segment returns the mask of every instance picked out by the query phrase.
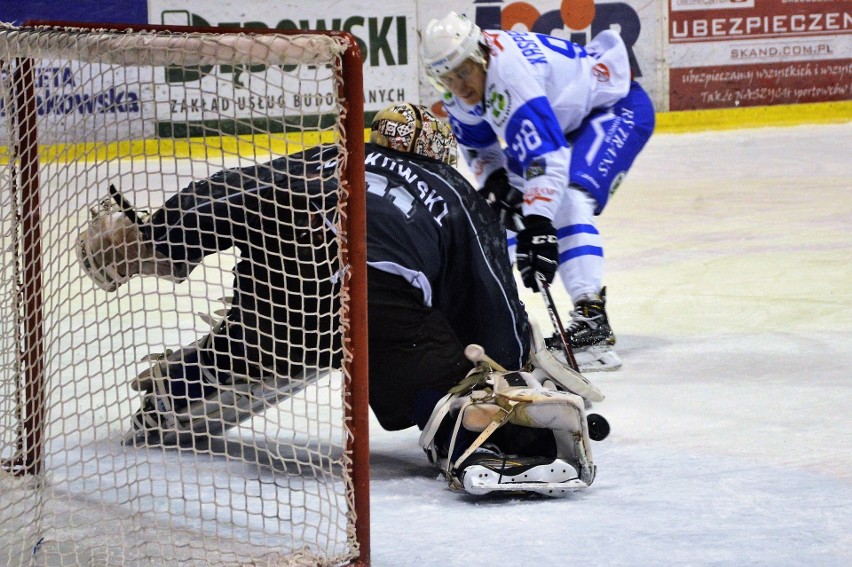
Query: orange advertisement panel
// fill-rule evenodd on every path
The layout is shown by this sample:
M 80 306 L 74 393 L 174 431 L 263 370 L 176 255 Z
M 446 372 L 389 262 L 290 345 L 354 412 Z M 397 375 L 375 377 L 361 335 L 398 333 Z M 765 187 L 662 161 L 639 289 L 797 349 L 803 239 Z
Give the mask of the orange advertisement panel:
M 669 110 L 682 110 L 849 100 L 852 96 L 852 73 L 850 66 L 852 51 L 852 0 L 669 0 L 668 28 L 669 92 Z

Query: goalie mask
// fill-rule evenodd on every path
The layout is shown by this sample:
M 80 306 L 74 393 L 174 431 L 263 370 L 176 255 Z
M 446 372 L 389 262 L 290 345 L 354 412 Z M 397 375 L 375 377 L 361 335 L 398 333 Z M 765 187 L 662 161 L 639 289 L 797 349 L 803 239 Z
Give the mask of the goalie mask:
M 455 138 L 449 125 L 439 120 L 425 106 L 401 103 L 386 108 L 377 113 L 371 126 L 370 142 L 399 151 L 417 154 L 435 159 L 454 166 L 457 159 L 457 146 Z

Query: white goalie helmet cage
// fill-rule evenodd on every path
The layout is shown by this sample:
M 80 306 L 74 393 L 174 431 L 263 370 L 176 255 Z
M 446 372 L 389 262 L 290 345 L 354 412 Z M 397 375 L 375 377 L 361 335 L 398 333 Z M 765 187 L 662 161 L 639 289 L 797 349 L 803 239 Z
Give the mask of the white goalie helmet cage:
M 431 78 L 439 81 L 441 76 L 459 67 L 466 59 L 473 58 L 484 64 L 480 51 L 482 39 L 481 29 L 473 22 L 464 16 L 456 12 L 451 12 L 442 19 L 431 19 L 421 34 L 421 58 L 426 68 L 427 74 Z
M 436 159 L 450 165 L 455 165 L 457 161 L 457 144 L 450 126 L 433 115 L 425 106 L 406 103 L 399 103 L 385 108 L 376 114 L 371 125 L 370 142 L 399 151 L 421 155 Z

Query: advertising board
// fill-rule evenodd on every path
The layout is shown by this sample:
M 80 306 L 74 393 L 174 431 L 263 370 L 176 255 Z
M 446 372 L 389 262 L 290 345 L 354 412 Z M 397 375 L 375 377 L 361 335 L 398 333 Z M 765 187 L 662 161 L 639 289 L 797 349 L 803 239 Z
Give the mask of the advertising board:
M 685 110 L 850 100 L 852 92 L 852 3 L 847 0 L 669 0 L 668 45 L 667 49 L 669 110 Z
M 72 2 L 65 0 L 0 0 L 0 21 L 17 25 L 22 25 L 27 19 L 48 20 L 60 20 L 72 22 L 101 23 L 147 23 L 147 6 L 145 0 L 115 0 L 108 2 L 101 0 L 76 0 Z
M 657 2 L 631 0 L 619 1 L 567 0 L 531 0 L 523 1 L 479 0 L 455 1 L 441 3 L 419 2 L 418 19 L 422 28 L 431 18 L 441 18 L 451 10 L 462 12 L 484 29 L 509 29 L 526 30 L 564 38 L 585 46 L 600 30 L 611 29 L 617 30 L 626 43 L 634 77 L 642 84 L 656 104 L 665 99 L 662 87 L 658 54 L 660 49 L 660 33 L 661 5 Z M 437 93 L 423 75 L 421 79 L 421 101 L 440 112 Z
M 302 2 L 271 0 L 249 0 L 210 3 L 206 0 L 148 0 L 148 16 L 150 24 L 208 26 L 220 26 L 250 29 L 312 29 L 346 31 L 356 37 L 365 60 L 365 111 L 374 112 L 392 103 L 404 100 L 415 100 L 419 97 L 418 76 L 416 5 L 415 0 L 404 0 L 381 4 L 372 2 Z M 298 93 L 293 92 L 274 103 L 281 109 L 290 108 L 307 113 L 322 113 L 328 109 L 331 96 L 316 96 L 301 98 Z M 237 85 L 233 94 L 236 103 L 240 102 L 241 91 Z
M 364 56 L 365 109 L 369 116 L 386 105 L 403 100 L 421 102 L 441 113 L 438 94 L 422 72 L 418 55 L 418 32 L 430 19 L 442 17 L 452 10 L 467 14 L 482 28 L 521 29 L 558 36 L 584 45 L 605 28 L 618 31 L 627 45 L 634 77 L 648 91 L 658 111 L 709 109 L 852 100 L 852 0 L 472 0 L 368 2 L 364 0 L 304 2 L 289 0 L 116 0 L 110 3 L 94 1 L 33 0 L 26 2 L 0 0 L 0 20 L 20 24 L 29 18 L 92 22 L 114 22 L 229 27 L 245 29 L 322 29 L 347 31 L 356 37 Z M 200 121 L 206 110 L 215 110 L 234 120 L 261 106 L 274 115 L 292 113 L 320 115 L 330 109 L 330 90 L 305 96 L 293 88 L 257 100 L 241 86 L 262 71 L 234 66 L 227 85 L 220 85 L 216 95 L 203 95 L 205 78 L 165 74 L 140 83 L 152 92 L 128 92 L 119 84 L 82 87 L 76 99 L 54 97 L 56 81 L 82 81 L 76 65 L 38 64 L 40 112 L 59 117 L 74 114 L 104 114 L 104 121 L 117 112 L 126 113 L 126 136 L 167 135 L 133 120 L 138 106 L 153 104 L 160 124 Z

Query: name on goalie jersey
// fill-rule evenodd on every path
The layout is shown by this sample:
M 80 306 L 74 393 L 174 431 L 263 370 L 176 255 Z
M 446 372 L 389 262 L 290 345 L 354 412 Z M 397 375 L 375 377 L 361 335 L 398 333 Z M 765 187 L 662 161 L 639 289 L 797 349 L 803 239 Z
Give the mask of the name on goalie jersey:
M 417 200 L 427 209 L 437 224 L 442 226 L 443 220 L 449 213 L 445 200 L 423 180 L 406 164 L 375 152 L 366 156 L 365 163 L 368 166 L 380 167 L 403 178 L 407 187 L 401 187 L 383 176 L 382 183 L 375 183 L 376 174 L 368 174 L 368 191 L 382 196 L 388 199 L 409 218 L 414 212 L 414 204 L 411 198 L 411 192 L 416 193 Z M 373 182 L 369 182 L 372 176 Z

